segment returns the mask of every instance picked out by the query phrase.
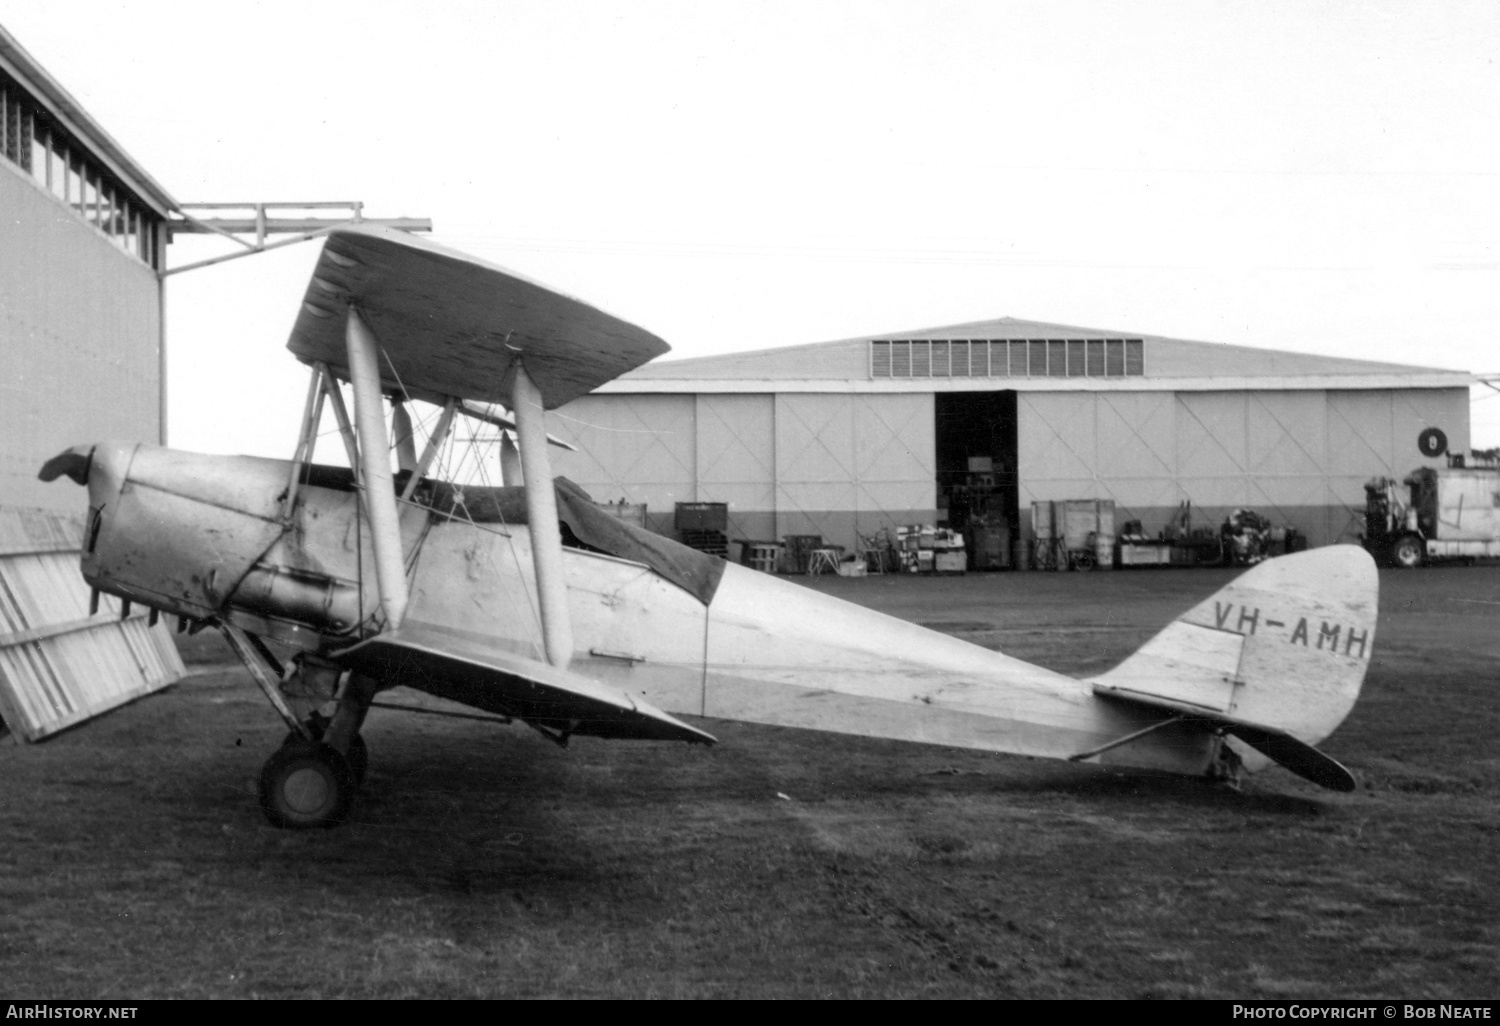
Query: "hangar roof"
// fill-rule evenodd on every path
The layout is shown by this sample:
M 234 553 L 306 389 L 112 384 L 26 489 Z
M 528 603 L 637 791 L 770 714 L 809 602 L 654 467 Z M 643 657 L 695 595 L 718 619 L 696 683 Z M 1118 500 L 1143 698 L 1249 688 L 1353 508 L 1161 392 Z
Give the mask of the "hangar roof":
M 602 387 L 599 392 L 934 391 L 1046 390 L 1051 391 L 1436 388 L 1464 387 L 1476 380 L 1468 372 L 1169 338 L 1116 330 L 1079 327 L 1006 318 L 801 345 L 650 363 Z
M 52 118 L 92 151 L 93 155 L 162 218 L 179 206 L 169 193 L 147 173 L 21 45 L 0 25 L 0 68 L 24 87 Z

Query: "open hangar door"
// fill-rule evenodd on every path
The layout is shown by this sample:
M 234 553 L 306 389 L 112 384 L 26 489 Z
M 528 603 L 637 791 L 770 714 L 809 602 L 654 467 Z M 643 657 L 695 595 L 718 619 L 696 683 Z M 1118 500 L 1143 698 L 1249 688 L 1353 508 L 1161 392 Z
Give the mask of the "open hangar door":
M 952 392 L 935 394 L 934 401 L 937 499 L 940 519 L 946 519 L 949 527 L 964 534 L 970 569 L 1003 569 L 1011 567 L 1012 544 L 1019 528 L 1017 425 L 1017 392 L 1011 390 L 988 392 Z

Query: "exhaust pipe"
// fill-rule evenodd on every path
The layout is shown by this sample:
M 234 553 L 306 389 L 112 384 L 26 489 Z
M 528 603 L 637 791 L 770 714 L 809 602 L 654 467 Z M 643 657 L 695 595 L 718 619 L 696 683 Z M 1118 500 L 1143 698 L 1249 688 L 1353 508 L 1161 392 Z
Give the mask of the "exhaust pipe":
M 55 456 L 44 463 L 38 475 L 39 479 L 44 482 L 51 482 L 62 476 L 66 476 L 80 486 L 88 485 L 94 446 L 77 446 Z

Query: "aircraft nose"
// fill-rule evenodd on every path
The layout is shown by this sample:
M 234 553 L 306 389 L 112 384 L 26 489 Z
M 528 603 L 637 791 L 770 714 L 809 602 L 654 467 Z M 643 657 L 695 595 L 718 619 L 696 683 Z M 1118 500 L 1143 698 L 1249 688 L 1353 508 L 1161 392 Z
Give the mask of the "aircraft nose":
M 38 476 L 42 482 L 51 482 L 62 476 L 66 476 L 77 484 L 87 486 L 95 447 L 90 445 L 73 447 L 44 462 Z

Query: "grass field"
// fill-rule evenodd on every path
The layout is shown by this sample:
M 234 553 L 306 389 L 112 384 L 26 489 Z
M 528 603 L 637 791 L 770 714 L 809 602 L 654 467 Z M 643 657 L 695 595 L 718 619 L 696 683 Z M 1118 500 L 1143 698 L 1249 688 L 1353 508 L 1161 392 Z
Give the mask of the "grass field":
M 255 805 L 254 777 L 286 730 L 219 642 L 199 637 L 188 651 L 194 675 L 175 688 L 37 746 L 0 746 L 0 990 L 6 997 L 801 996 L 1493 998 L 1500 994 L 1500 630 L 1500 567 L 1382 571 L 1382 612 L 1372 668 L 1359 706 L 1324 747 L 1361 777 L 1357 794 L 1325 793 L 1277 768 L 1251 778 L 1240 792 L 1198 781 L 709 720 L 719 747 L 580 739 L 564 752 L 526 729 L 375 711 L 366 729 L 372 768 L 350 824 L 331 832 L 287 833 L 267 826 Z M 1227 571 L 1166 571 L 817 580 L 812 586 L 1070 673 L 1100 672 L 1228 578 Z

